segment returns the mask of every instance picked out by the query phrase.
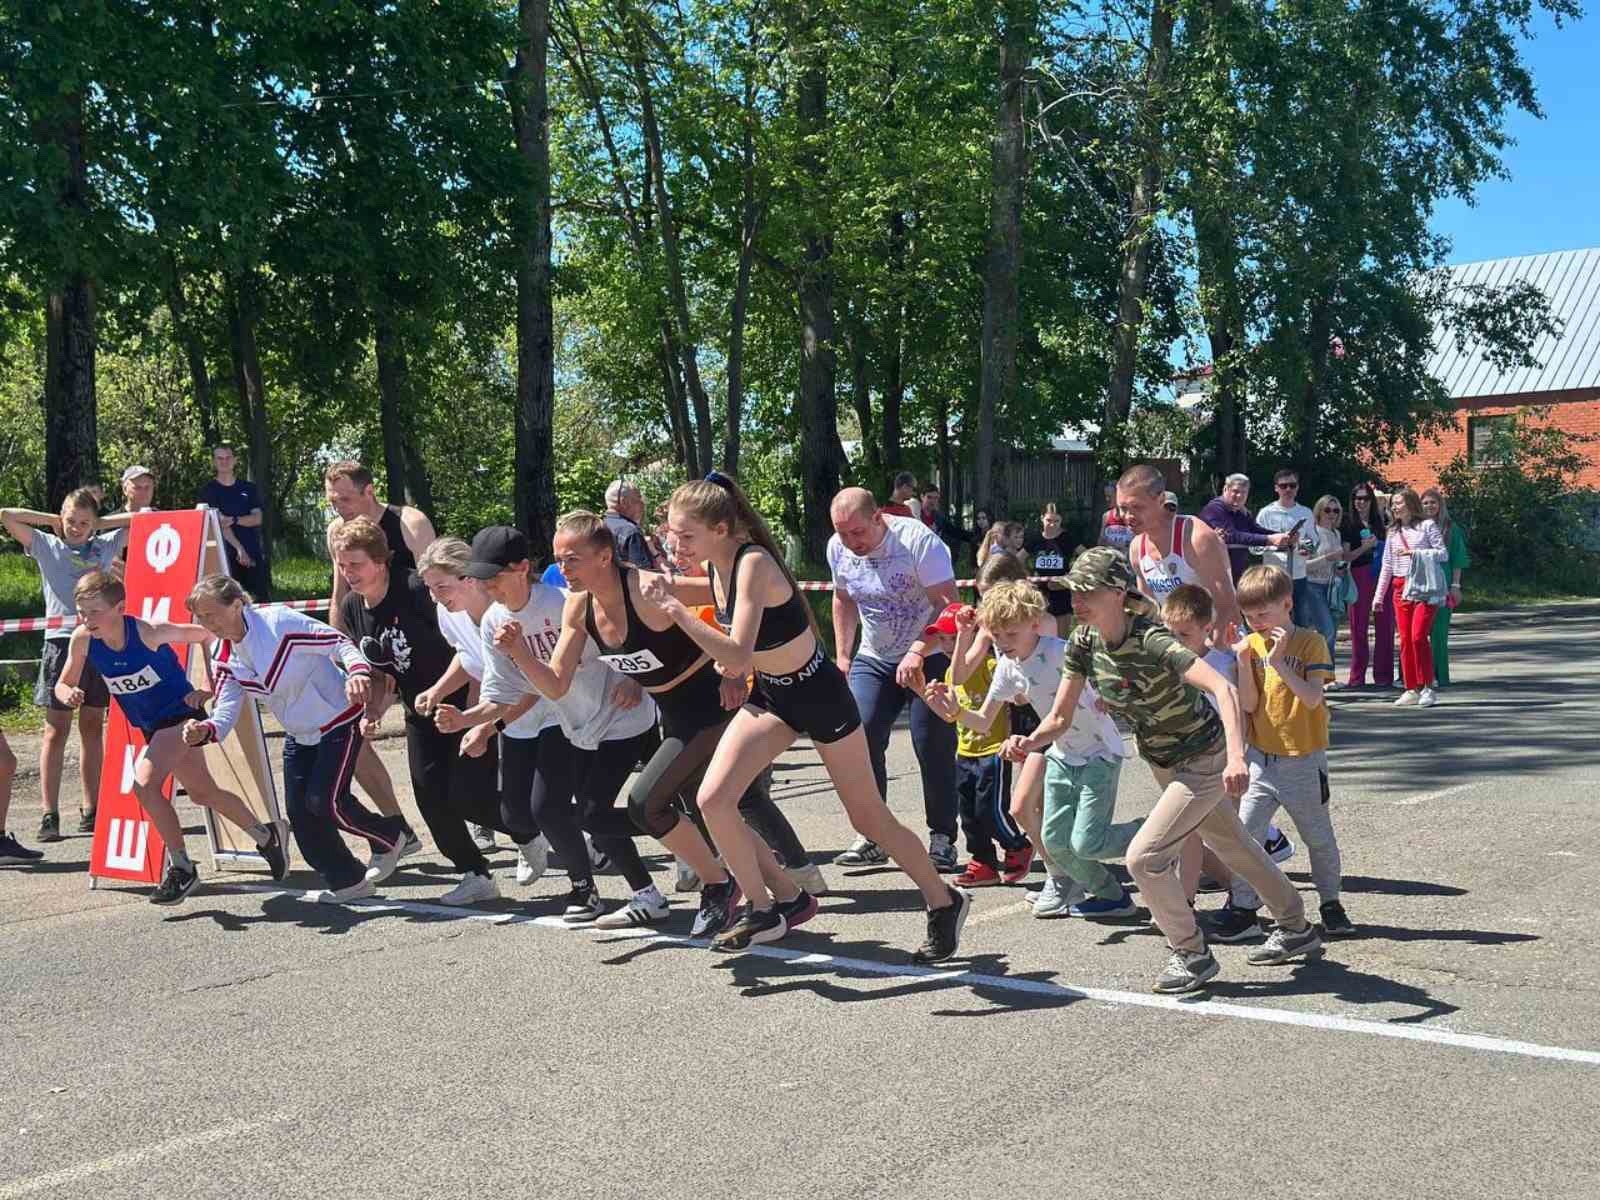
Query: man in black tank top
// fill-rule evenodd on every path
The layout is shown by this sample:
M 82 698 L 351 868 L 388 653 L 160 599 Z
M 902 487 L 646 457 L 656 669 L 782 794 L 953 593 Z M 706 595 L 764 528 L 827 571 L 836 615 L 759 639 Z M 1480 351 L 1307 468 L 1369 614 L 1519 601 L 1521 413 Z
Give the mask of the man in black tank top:
M 414 570 L 417 557 L 437 537 L 428 517 L 415 507 L 383 504 L 376 499 L 371 470 L 357 462 L 347 460 L 331 464 L 325 471 L 325 500 L 337 514 L 327 530 L 330 562 L 333 558 L 332 539 L 345 522 L 362 516 L 378 524 L 389 541 L 392 569 L 403 578 L 405 571 Z M 401 815 L 391 778 L 369 742 L 364 741 L 355 770 L 355 779 L 382 814 L 389 816 Z M 338 571 L 334 570 L 328 622 L 348 634 L 340 614 L 348 589 Z

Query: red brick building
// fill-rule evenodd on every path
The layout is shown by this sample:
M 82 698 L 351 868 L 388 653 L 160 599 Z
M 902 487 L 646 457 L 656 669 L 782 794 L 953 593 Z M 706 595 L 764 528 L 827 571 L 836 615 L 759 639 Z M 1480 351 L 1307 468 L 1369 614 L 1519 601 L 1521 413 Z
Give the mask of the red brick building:
M 1572 432 L 1600 435 L 1600 248 L 1471 263 L 1449 268 L 1453 287 L 1500 286 L 1524 280 L 1540 288 L 1549 299 L 1553 316 L 1561 323 L 1561 336 L 1541 339 L 1532 354 L 1543 366 L 1502 372 L 1485 359 L 1476 346 L 1457 349 L 1453 335 L 1441 331 L 1430 371 L 1444 384 L 1457 409 L 1454 429 L 1377 468 L 1380 478 L 1420 488 L 1436 484 L 1440 470 L 1459 454 L 1477 462 L 1489 452 L 1495 428 L 1523 408 L 1547 408 L 1546 421 Z M 1600 488 L 1600 445 L 1600 440 L 1583 448 L 1589 464 L 1577 482 L 1579 487 Z

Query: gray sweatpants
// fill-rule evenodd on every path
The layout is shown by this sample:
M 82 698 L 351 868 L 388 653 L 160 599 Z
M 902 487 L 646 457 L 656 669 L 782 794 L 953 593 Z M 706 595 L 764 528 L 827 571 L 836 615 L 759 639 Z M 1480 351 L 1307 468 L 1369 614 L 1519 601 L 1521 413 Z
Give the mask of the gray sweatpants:
M 1260 842 L 1280 806 L 1287 811 L 1308 854 L 1313 881 L 1323 903 L 1340 898 L 1341 858 L 1329 811 L 1327 760 L 1324 750 L 1301 756 L 1271 755 L 1251 747 L 1246 751 L 1250 783 L 1240 803 L 1240 819 L 1254 840 Z M 1230 896 L 1234 907 L 1257 909 L 1261 899 L 1247 881 L 1235 874 Z

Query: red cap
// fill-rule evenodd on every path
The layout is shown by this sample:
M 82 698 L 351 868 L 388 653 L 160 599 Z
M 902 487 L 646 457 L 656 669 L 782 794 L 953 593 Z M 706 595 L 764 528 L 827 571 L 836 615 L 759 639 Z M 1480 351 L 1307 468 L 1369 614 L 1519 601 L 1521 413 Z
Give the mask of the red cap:
M 960 602 L 952 602 L 945 607 L 935 621 L 924 628 L 924 636 L 929 637 L 941 635 L 954 636 L 958 635 L 958 628 L 955 622 L 955 615 L 967 606 Z

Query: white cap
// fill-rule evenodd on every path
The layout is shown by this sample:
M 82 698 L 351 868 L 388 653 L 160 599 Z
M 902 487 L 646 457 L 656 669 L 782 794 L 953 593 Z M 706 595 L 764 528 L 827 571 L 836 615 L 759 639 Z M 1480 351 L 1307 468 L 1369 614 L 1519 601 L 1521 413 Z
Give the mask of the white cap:
M 135 464 L 126 468 L 121 476 L 121 482 L 125 484 L 138 477 L 147 475 L 154 478 L 155 474 L 151 469 L 143 465 Z

